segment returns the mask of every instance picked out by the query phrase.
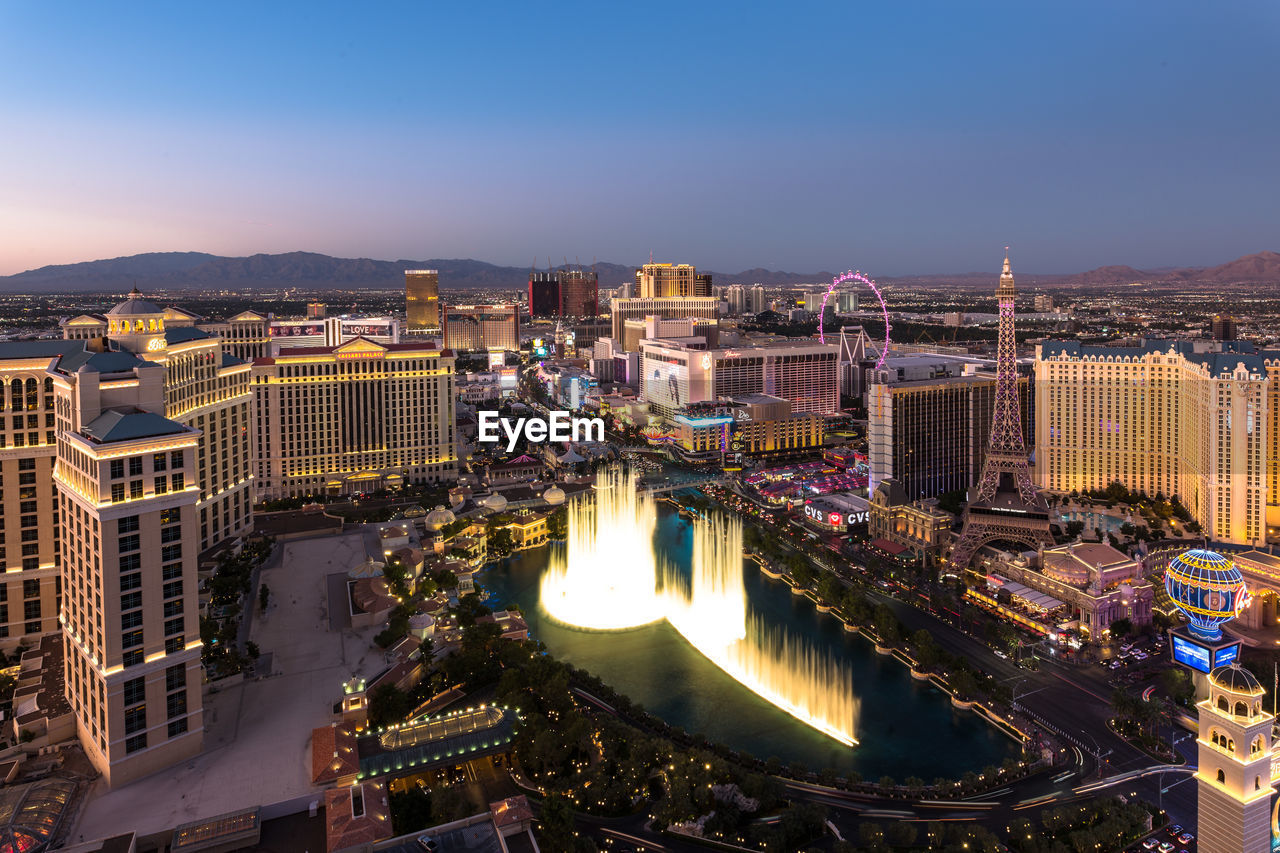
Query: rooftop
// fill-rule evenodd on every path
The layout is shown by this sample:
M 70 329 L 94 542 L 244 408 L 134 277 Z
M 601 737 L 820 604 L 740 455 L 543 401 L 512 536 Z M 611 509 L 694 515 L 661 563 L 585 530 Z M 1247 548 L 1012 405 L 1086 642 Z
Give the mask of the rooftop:
M 140 291 L 135 286 L 126 300 L 114 306 L 105 313 L 109 316 L 123 316 L 163 314 L 165 310 L 153 302 L 144 299 Z
M 210 339 L 215 337 L 213 334 L 193 326 L 168 327 L 165 331 L 165 339 L 167 343 L 171 345 L 196 340 Z
M 138 410 L 113 410 L 106 412 L 82 427 L 81 433 L 98 443 L 105 443 L 185 433 L 189 431 L 188 427 L 155 413 Z
M 324 795 L 327 849 L 330 853 L 392 837 L 393 833 L 386 786 L 377 782 L 366 782 L 354 786 L 327 790 Z

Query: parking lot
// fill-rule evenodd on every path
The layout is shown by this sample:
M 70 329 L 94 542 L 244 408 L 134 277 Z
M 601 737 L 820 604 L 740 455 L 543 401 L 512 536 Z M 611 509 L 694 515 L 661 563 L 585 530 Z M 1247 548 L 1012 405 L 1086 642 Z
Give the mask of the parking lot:
M 1162 635 L 1154 638 L 1143 638 L 1114 646 L 1111 656 L 1105 656 L 1098 664 L 1108 672 L 1111 682 L 1118 686 L 1127 686 L 1145 680 L 1166 667 L 1169 661 L 1166 640 Z
M 1182 827 L 1175 825 L 1149 834 L 1141 841 L 1125 849 L 1129 853 L 1195 853 L 1197 846 L 1196 840 L 1192 834 L 1184 831 Z

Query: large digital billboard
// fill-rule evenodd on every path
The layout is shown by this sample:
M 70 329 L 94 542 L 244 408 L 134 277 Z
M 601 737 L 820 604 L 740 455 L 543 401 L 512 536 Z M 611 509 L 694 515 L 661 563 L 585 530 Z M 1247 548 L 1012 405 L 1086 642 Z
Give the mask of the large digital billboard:
M 270 337 L 277 337 L 324 336 L 324 323 L 301 324 L 286 322 L 279 322 L 269 324 L 268 330 Z
M 1214 661 L 1213 665 L 1215 669 L 1222 666 L 1227 666 L 1238 661 L 1240 656 L 1241 644 L 1237 642 L 1231 645 L 1217 649 L 1214 653 Z
M 341 327 L 342 335 L 344 336 L 391 337 L 392 333 L 391 322 L 361 321 L 347 321 L 343 320 Z
M 1176 634 L 1171 633 L 1172 643 L 1172 652 L 1174 660 L 1199 671 L 1207 673 L 1211 671 L 1211 651 L 1209 647 L 1195 643 Z M 1220 651 L 1228 651 L 1224 649 Z

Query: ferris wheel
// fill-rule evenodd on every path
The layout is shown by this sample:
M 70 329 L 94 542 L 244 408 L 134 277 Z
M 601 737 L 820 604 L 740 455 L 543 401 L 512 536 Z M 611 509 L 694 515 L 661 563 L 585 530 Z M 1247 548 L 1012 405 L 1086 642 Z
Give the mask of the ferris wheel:
M 819 316 L 818 327 L 820 342 L 825 343 L 825 331 L 823 327 L 823 320 L 828 302 L 837 288 L 846 283 L 852 281 L 859 282 L 869 287 L 879 301 L 884 323 L 884 338 L 880 354 L 876 364 L 876 369 L 882 369 L 890 344 L 890 332 L 891 326 L 885 300 L 877 284 L 874 280 L 858 271 L 848 271 L 834 277 L 831 284 L 824 295 L 821 312 Z

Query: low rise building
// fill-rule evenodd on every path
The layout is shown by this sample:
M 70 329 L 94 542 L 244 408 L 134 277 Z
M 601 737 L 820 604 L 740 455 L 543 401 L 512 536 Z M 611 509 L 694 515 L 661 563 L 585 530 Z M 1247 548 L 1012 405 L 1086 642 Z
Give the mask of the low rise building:
M 984 589 L 1000 598 L 1000 589 L 1006 589 L 1013 604 L 1029 610 L 1033 617 L 1043 614 L 1039 621 L 1046 633 L 1056 628 L 1075 630 L 1095 643 L 1105 640 L 1114 621 L 1125 619 L 1138 628 L 1151 623 L 1155 590 L 1145 577 L 1141 563 L 1105 543 L 1083 541 L 1019 555 L 1009 555 L 996 561 L 976 584 L 980 592 Z M 1031 594 L 1008 588 L 1012 584 L 1019 585 Z
M 909 549 L 917 558 L 929 563 L 936 561 L 944 552 L 950 542 L 950 529 L 954 519 L 952 514 L 938 508 L 936 500 L 911 502 L 898 480 L 890 478 L 880 482 L 872 492 L 869 509 L 868 535 L 873 540 L 880 539 Z

